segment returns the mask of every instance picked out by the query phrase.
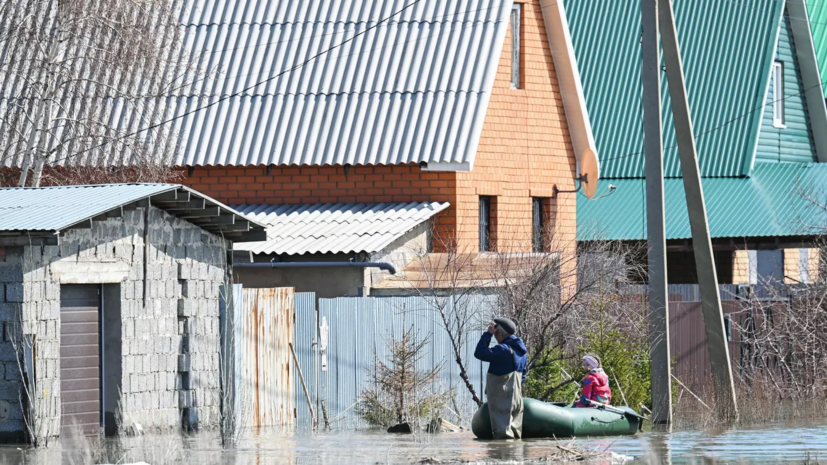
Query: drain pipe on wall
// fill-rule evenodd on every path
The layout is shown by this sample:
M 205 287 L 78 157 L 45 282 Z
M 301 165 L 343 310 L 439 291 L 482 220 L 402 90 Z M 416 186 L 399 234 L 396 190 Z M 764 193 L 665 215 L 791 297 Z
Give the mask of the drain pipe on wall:
M 396 269 L 392 264 L 385 262 L 255 262 L 251 263 L 234 263 L 233 268 L 290 268 L 343 267 L 366 268 L 378 268 L 387 271 L 392 275 L 396 275 Z

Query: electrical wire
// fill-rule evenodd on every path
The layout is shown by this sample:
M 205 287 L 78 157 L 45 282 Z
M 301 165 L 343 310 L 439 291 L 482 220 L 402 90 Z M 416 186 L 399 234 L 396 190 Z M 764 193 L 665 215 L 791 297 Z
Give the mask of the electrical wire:
M 225 101 L 241 95 L 257 87 L 298 69 L 323 56 L 337 49 L 385 23 L 424 0 L 414 0 L 413 2 L 405 6 L 373 25 L 345 40 L 308 58 L 300 63 L 284 70 L 274 75 L 227 96 L 221 97 L 212 102 L 185 112 L 163 121 L 151 125 L 147 127 L 133 132 L 115 139 L 116 142 L 162 126 L 216 105 Z M 109 140 L 96 146 L 79 151 L 54 160 L 53 163 L 58 163 L 106 146 L 115 141 Z
M 827 79 L 817 84 L 804 89 L 803 91 L 780 98 L 763 104 L 749 111 L 724 122 L 712 128 L 694 135 L 696 141 L 707 135 L 717 131 L 743 118 L 751 115 L 757 111 L 762 110 L 769 105 L 792 98 L 800 96 L 810 90 L 814 89 L 827 83 Z M 601 162 L 609 161 L 626 158 L 631 156 L 642 155 L 644 151 L 637 151 L 614 157 L 602 159 Z M 665 150 L 677 148 L 677 143 L 663 148 Z
M 57 164 L 95 150 L 102 148 L 115 142 L 121 141 L 181 119 L 230 99 L 237 97 L 257 87 L 305 66 L 316 59 L 350 42 L 394 18 L 423 0 L 416 0 L 373 25 L 336 45 L 325 50 L 288 69 L 283 70 L 277 74 L 234 93 L 220 98 L 213 102 L 193 109 L 163 121 L 150 125 L 146 127 L 86 149 L 55 159 L 50 163 Z M 390 44 L 378 49 L 368 50 L 371 52 L 393 46 L 397 46 L 399 44 Z M 557 5 L 560 0 L 549 5 L 542 6 L 541 9 L 549 8 Z M 475 10 L 467 10 L 465 13 L 486 10 L 491 8 L 483 8 Z M 367 51 L 361 51 L 347 56 L 365 53 Z M 404 43 L 421 40 L 420 37 Z M 464 12 L 458 12 L 454 15 L 462 14 Z M 464 30 L 467 26 L 460 29 Z M 243 77 L 248 75 L 234 77 Z
M 278 73 L 232 94 L 219 98 L 212 102 L 185 112 L 165 120 L 89 148 L 56 159 L 51 163 L 59 163 L 111 144 L 160 127 L 217 105 L 225 101 L 239 96 L 249 91 L 291 72 L 301 68 L 315 60 L 337 49 L 385 23 L 389 22 L 394 18 L 423 0 L 415 0 L 409 4 L 349 38 L 297 64 Z M 695 136 L 697 140 L 753 113 L 766 107 L 767 105 L 798 96 L 816 87 L 825 85 L 827 79 L 818 84 L 805 89 L 801 92 L 761 105 L 745 113 L 720 124 Z M 228 48 L 221 51 L 230 51 L 281 43 L 301 39 L 293 39 L 286 41 L 279 41 L 263 44 L 253 44 L 243 47 Z M 604 162 L 642 155 L 642 150 L 600 160 Z M 442 18 L 486 10 L 494 7 L 490 7 L 443 15 Z M 723 0 L 729 3 L 747 8 L 756 8 L 752 6 L 730 0 Z M 793 19 L 805 21 L 811 24 L 821 24 L 823 23 L 811 22 L 807 19 L 781 15 Z M 677 144 L 663 147 L 664 151 L 676 148 Z M 556 6 L 559 1 L 542 7 L 543 9 Z M 227 79 L 249 76 L 249 74 L 229 77 Z M 322 37 L 339 33 L 331 33 L 313 37 Z M 218 50 L 206 53 L 218 53 Z M 355 54 L 365 53 L 364 50 Z

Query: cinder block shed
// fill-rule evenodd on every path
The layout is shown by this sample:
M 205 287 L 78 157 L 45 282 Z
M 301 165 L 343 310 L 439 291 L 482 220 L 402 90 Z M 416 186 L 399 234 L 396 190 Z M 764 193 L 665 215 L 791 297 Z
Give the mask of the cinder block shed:
M 184 186 L 168 184 L 114 184 L 109 185 L 0 189 L 0 324 L 3 330 L 0 345 L 0 433 L 3 439 L 47 441 L 74 427 L 88 434 L 111 433 L 138 425 L 147 430 L 192 426 L 215 427 L 219 419 L 219 301 L 230 272 L 232 243 L 265 239 L 264 227 L 216 201 Z

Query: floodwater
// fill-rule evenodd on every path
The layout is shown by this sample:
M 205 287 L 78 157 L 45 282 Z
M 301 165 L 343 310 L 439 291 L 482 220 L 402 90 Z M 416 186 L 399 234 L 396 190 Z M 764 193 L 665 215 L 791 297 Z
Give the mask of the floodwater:
M 143 461 L 153 465 L 169 463 L 226 464 L 369 464 L 400 463 L 537 463 L 558 452 L 557 445 L 581 449 L 607 450 L 632 459 L 632 463 L 771 463 L 787 462 L 806 463 L 827 462 L 827 425 L 786 426 L 661 433 L 648 432 L 629 437 L 567 440 L 477 441 L 470 432 L 429 435 L 393 435 L 378 431 L 303 432 L 262 434 L 242 440 L 237 448 L 221 450 L 215 436 L 203 434 L 196 437 L 148 436 L 121 441 L 116 447 L 109 442 L 106 454 L 77 441 L 55 448 L 36 451 L 9 446 L 0 448 L 0 463 L 126 463 Z

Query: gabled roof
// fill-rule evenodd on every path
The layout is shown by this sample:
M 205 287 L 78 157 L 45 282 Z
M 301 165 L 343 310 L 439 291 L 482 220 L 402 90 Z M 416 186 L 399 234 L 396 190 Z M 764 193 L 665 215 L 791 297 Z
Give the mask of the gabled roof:
M 824 234 L 827 229 L 827 210 L 819 206 L 827 204 L 827 163 L 761 163 L 756 165 L 751 178 L 706 178 L 702 180 L 710 231 L 712 238 L 737 238 L 808 236 Z M 592 201 L 578 194 L 577 211 L 577 237 L 578 241 L 601 240 L 646 240 L 645 179 L 618 179 L 610 182 L 617 187 L 613 193 L 607 193 L 609 182 L 603 183 L 598 194 L 601 198 Z M 664 187 L 667 240 L 690 239 L 691 234 L 682 178 L 665 179 Z
M 242 205 L 235 207 L 250 219 L 267 225 L 267 241 L 238 245 L 235 250 L 246 250 L 256 254 L 280 254 L 295 255 L 319 253 L 372 253 L 380 251 L 405 234 L 448 207 L 448 203 L 431 202 L 411 203 L 380 203 L 376 204 L 360 203 L 315 204 L 305 205 Z
M 507 28 L 512 0 L 333 0 L 329 1 L 237 0 L 184 0 L 180 17 L 185 29 L 183 53 L 209 72 L 209 77 L 196 79 L 193 85 L 176 95 L 146 103 L 145 115 L 132 115 L 129 108 L 115 108 L 111 119 L 128 131 L 181 116 L 170 127 L 176 132 L 173 166 L 220 165 L 354 165 L 426 163 L 430 169 L 467 170 L 472 167 Z M 171 152 L 165 145 L 156 149 L 157 154 Z M 211 103 L 210 108 L 180 116 Z M 111 163 L 126 163 L 130 160 L 107 160 Z M 173 142 L 159 138 L 158 145 Z
M 674 9 L 701 171 L 705 177 L 738 176 L 749 174 L 761 119 L 761 111 L 753 111 L 764 104 L 784 2 L 775 0 L 755 0 L 747 2 L 712 0 L 674 0 Z M 617 0 L 601 3 L 598 9 L 593 0 L 564 0 L 576 56 L 601 166 L 601 176 L 605 178 L 634 178 L 643 176 L 643 153 L 641 89 L 640 0 Z M 680 169 L 665 73 L 662 73 L 664 172 L 667 177 L 680 176 Z
M 91 221 L 112 216 L 121 216 L 124 208 L 138 206 L 137 202 L 149 200 L 152 205 L 196 224 L 206 230 L 229 238 L 235 241 L 256 240 L 262 236 L 264 226 L 255 221 L 245 218 L 238 212 L 198 192 L 181 185 L 171 184 L 109 184 L 31 188 L 0 188 L 0 231 L 7 233 L 4 237 L 10 237 L 16 232 L 28 237 L 32 234 L 46 238 L 54 237 L 57 232 L 72 228 L 91 227 Z

